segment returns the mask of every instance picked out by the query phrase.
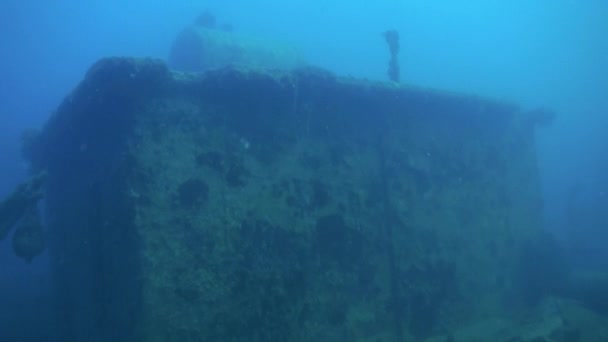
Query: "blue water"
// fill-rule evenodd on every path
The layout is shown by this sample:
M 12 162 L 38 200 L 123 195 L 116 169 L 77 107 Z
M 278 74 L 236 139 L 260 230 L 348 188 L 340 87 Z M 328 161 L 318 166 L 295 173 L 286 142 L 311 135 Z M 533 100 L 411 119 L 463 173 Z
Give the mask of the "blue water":
M 252 1 L 190 1 L 110 0 L 93 2 L 73 0 L 37 1 L 1 0 L 0 10 L 0 196 L 4 198 L 26 175 L 26 165 L 21 161 L 19 149 L 21 131 L 41 126 L 65 96 L 75 87 L 91 64 L 105 56 L 147 56 L 166 58 L 174 36 L 205 8 L 212 10 L 221 22 L 229 22 L 235 30 L 285 41 L 299 48 L 310 62 L 339 74 L 385 81 L 387 52 L 380 33 L 391 27 L 401 32 L 401 77 L 404 83 L 503 99 L 520 104 L 525 108 L 545 106 L 556 110 L 558 118 L 551 127 L 540 129 L 538 136 L 538 156 L 544 194 L 546 228 L 567 245 L 572 227 L 565 215 L 568 202 L 581 209 L 580 231 L 592 226 L 582 235 L 595 244 L 574 257 L 579 264 L 603 265 L 608 258 L 600 247 L 608 245 L 608 233 L 599 228 L 594 216 L 605 208 L 608 185 L 606 153 L 608 142 L 605 132 L 608 127 L 608 2 L 600 0 L 576 1 L 559 0 L 463 1 L 332 0 Z M 42 256 L 27 264 L 13 256 L 6 240 L 0 243 L 0 341 L 43 341 L 54 329 L 49 324 L 47 256 Z

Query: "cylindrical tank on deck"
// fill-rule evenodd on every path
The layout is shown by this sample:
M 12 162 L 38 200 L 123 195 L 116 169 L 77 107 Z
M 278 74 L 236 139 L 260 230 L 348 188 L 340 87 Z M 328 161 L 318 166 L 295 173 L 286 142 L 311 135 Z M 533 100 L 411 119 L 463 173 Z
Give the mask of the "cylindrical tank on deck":
M 258 69 L 290 69 L 303 64 L 303 60 L 299 52 L 294 48 L 286 44 L 224 29 L 211 28 L 198 25 L 194 25 L 185 29 L 178 34 L 171 49 L 169 57 L 169 66 L 174 70 L 186 72 L 201 72 L 230 66 L 234 67 Z

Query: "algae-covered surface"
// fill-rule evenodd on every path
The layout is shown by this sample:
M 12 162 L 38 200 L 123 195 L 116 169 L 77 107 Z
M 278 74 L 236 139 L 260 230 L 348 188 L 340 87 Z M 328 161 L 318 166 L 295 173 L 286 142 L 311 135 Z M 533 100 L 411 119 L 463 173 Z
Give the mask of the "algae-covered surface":
M 338 77 L 326 71 L 308 67 L 286 72 L 222 69 L 198 75 L 172 74 L 160 61 L 113 58 L 99 61 L 25 150 L 34 168 L 47 171 L 47 209 L 53 236 L 50 243 L 57 293 L 63 311 L 59 323 L 67 339 L 77 340 L 93 328 L 99 341 L 524 341 L 571 341 L 599 339 L 600 331 L 588 338 L 580 318 L 586 315 L 599 323 L 602 317 L 572 301 L 544 297 L 544 280 L 559 284 L 567 276 L 557 272 L 539 271 L 520 260 L 540 236 L 542 203 L 536 164 L 534 133 L 536 120 L 516 106 L 471 96 Z M 521 279 L 533 274 L 541 285 L 534 288 Z

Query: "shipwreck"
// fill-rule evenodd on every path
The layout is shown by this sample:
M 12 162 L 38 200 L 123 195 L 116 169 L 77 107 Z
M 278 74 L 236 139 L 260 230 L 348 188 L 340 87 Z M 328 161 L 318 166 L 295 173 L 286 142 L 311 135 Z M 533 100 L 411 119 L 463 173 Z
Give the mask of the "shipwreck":
M 534 340 L 543 336 L 571 333 L 565 322 L 576 322 L 564 308 L 539 315 L 539 327 L 527 332 L 504 319 L 527 305 L 539 305 L 543 289 L 526 285 L 520 279 L 530 276 L 542 283 L 542 274 L 521 261 L 542 231 L 542 200 L 536 157 L 535 130 L 552 116 L 546 111 L 525 111 L 515 105 L 469 95 L 341 77 L 319 68 L 300 65 L 279 70 L 189 63 L 197 56 L 176 54 L 188 67 L 204 69 L 201 73 L 173 72 L 162 60 L 107 57 L 93 65 L 82 82 L 66 98 L 39 133 L 28 138 L 23 149 L 34 175 L 44 174 L 44 212 L 57 308 L 57 323 L 63 340 L 116 341 L 397 341 Z M 182 34 L 183 44 L 215 35 L 200 28 Z M 41 242 L 34 251 L 21 253 L 30 258 L 41 250 Z

